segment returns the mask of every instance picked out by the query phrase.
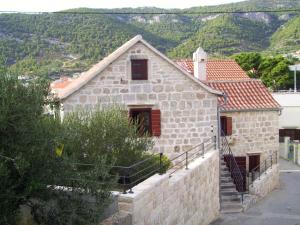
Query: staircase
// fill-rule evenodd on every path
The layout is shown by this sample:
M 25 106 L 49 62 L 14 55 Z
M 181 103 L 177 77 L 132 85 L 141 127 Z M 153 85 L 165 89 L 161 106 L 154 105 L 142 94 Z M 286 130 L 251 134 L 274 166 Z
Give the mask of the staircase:
M 220 168 L 220 187 L 221 209 L 221 213 L 237 213 L 243 211 L 242 202 L 242 198 L 244 191 L 244 179 L 239 167 L 232 152 L 225 136 L 221 136 L 221 150 L 220 159 L 221 163 Z
M 237 190 L 235 185 L 231 177 L 231 174 L 223 158 L 221 158 L 221 168 L 220 175 L 221 175 L 220 182 L 220 187 L 221 207 L 221 212 L 224 213 L 235 213 L 242 212 L 243 208 L 242 206 L 241 195 Z

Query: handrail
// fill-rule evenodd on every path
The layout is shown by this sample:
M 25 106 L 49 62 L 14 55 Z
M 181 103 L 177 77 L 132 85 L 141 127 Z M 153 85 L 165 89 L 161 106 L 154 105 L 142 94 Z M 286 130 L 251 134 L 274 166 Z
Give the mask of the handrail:
M 240 168 L 237 163 L 233 154 L 226 138 L 226 136 L 222 136 L 221 139 L 221 153 L 224 158 L 225 163 L 226 162 L 230 172 L 235 185 L 238 192 L 245 192 L 245 181 Z
M 132 187 L 153 175 L 157 173 L 157 172 L 161 174 L 165 172 L 163 161 L 163 153 L 156 153 L 151 156 L 159 156 L 159 161 L 154 159 L 153 157 L 150 157 L 137 162 L 129 166 L 117 166 L 119 165 L 111 166 L 106 166 L 110 168 L 110 174 L 107 176 L 113 177 L 118 181 L 119 187 L 123 189 L 123 194 L 129 193 L 133 193 Z M 190 162 L 196 158 L 201 156 L 204 157 L 205 152 L 208 152 L 211 148 L 217 149 L 216 140 L 216 135 L 205 140 L 201 143 L 194 146 L 180 154 L 170 160 L 170 162 L 173 162 L 171 167 L 169 169 L 173 169 L 173 171 L 169 171 L 169 176 L 170 176 L 184 166 L 178 166 L 184 164 L 187 170 Z M 83 163 L 69 162 L 70 164 L 80 166 L 96 166 L 93 164 L 87 163 Z
M 206 151 L 207 152 L 212 149 L 212 148 L 217 149 L 216 140 L 217 142 L 216 136 L 213 136 L 205 140 L 201 143 L 191 148 L 175 157 L 170 160 L 172 162 L 173 162 L 183 156 L 185 157 L 183 158 L 172 164 L 172 166 L 168 169 L 173 169 L 173 171 L 170 171 L 169 176 L 170 177 L 177 171 L 185 166 L 185 169 L 188 169 L 189 162 L 190 162 L 196 158 L 195 155 L 196 157 L 198 152 L 203 159 Z M 185 162 L 185 163 L 183 166 L 182 163 Z
M 271 168 L 272 168 L 273 164 L 277 164 L 278 162 L 277 156 L 278 157 L 277 151 L 274 151 L 264 160 L 258 165 L 250 171 L 249 172 L 249 180 L 248 184 L 250 187 L 251 183 L 253 186 L 253 182 L 258 179 L 260 179 L 261 174 L 265 173 L 266 174 L 268 169 Z

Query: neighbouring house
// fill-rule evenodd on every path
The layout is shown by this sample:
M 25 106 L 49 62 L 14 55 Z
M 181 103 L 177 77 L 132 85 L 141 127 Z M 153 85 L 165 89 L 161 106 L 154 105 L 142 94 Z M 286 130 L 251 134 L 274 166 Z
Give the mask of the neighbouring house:
M 299 115 L 300 111 L 300 93 L 297 87 L 297 75 L 299 75 L 300 67 L 300 63 L 293 65 L 289 66 L 290 71 L 294 72 L 294 89 L 286 90 L 280 90 L 272 93 L 273 97 L 281 104 L 282 108 L 282 112 L 279 118 L 279 135 L 282 142 L 284 137 L 290 137 L 291 140 L 300 140 L 300 119 Z
M 212 136 L 216 134 L 218 129 L 217 106 L 218 97 L 222 97 L 222 92 L 214 89 L 192 76 L 184 69 L 157 50 L 144 40 L 138 35 L 127 42 L 107 57 L 72 81 L 69 79 L 58 81 L 52 85 L 52 88 L 60 100 L 61 104 L 61 116 L 79 108 L 92 109 L 95 107 L 105 107 L 115 105 L 120 105 L 126 109 L 131 117 L 142 121 L 140 127 L 142 131 L 150 133 L 153 137 L 155 141 L 154 151 L 166 153 L 170 156 L 175 153 L 184 151 Z
M 234 60 L 208 60 L 206 52 L 200 48 L 194 53 L 193 60 L 178 60 L 175 62 L 192 75 L 214 89 L 225 93 L 227 96 L 226 103 L 223 98 L 219 98 L 219 104 L 221 115 L 221 127 L 224 135 L 228 138 L 230 147 L 239 165 L 249 171 L 256 167 L 271 154 L 278 151 L 279 146 L 278 141 L 278 121 L 280 110 L 280 105 L 274 99 L 270 93 L 260 80 L 252 79 L 248 76 Z M 198 55 L 201 59 L 199 64 Z

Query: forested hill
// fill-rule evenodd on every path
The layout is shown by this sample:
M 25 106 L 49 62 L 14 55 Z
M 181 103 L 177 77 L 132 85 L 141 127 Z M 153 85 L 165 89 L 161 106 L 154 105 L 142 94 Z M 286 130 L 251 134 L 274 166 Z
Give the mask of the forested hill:
M 69 74 L 82 71 L 114 50 L 122 44 L 137 34 L 142 34 L 144 38 L 157 48 L 173 58 L 191 57 L 193 51 L 200 45 L 213 56 L 229 56 L 240 51 L 251 51 L 282 52 L 299 50 L 299 39 L 300 15 L 294 12 L 284 13 L 267 13 L 263 12 L 251 13 L 220 14 L 219 11 L 276 10 L 287 8 L 291 9 L 300 8 L 300 0 L 251 0 L 232 4 L 204 7 L 197 7 L 181 10 L 170 10 L 154 8 L 120 9 L 76 9 L 68 10 L 62 13 L 28 14 L 0 14 L 0 53 L 6 59 L 6 63 L 16 70 L 20 70 L 24 73 L 31 72 L 36 72 L 48 74 Z M 161 12 L 165 14 L 144 14 L 146 12 Z M 137 12 L 141 14 L 120 14 L 124 12 Z M 97 14 L 97 12 L 112 12 L 115 14 Z M 186 11 L 192 14 L 180 14 Z M 175 12 L 179 14 L 166 14 L 171 12 Z M 212 12 L 204 14 L 202 12 Z

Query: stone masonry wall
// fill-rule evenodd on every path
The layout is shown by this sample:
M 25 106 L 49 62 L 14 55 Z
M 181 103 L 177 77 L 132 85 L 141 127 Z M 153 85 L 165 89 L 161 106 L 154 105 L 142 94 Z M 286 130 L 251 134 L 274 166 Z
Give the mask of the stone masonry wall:
M 277 163 L 270 168 L 264 173 L 261 175 L 260 179 L 255 180 L 253 183 L 253 185 L 250 185 L 249 190 L 250 194 L 255 195 L 258 199 L 258 200 L 264 197 L 269 193 L 279 186 L 279 167 Z
M 215 133 L 217 129 L 217 96 L 206 91 L 198 84 L 190 79 L 179 70 L 159 56 L 154 53 L 147 47 L 141 43 L 138 43 L 121 56 L 101 73 L 79 90 L 63 100 L 63 106 L 64 114 L 81 107 L 86 108 L 92 108 L 98 105 L 102 107 L 110 106 L 114 104 L 121 105 L 126 108 L 141 107 L 161 110 L 161 136 L 155 139 L 155 146 L 154 150 L 166 153 L 170 155 L 175 152 L 179 152 L 187 149 L 201 142 L 205 139 L 212 136 L 211 127 L 213 125 Z M 131 80 L 131 59 L 148 59 L 148 80 Z
M 235 112 L 221 113 L 225 116 L 232 117 L 232 136 L 228 138 L 230 146 L 235 156 L 244 156 L 250 153 L 261 153 L 261 161 L 265 159 L 268 155 L 275 151 L 278 152 L 279 148 L 278 111 L 250 111 L 248 112 Z
M 217 149 L 206 153 L 204 159 L 201 157 L 190 164 L 188 170 L 182 169 L 177 171 L 169 179 L 169 174 L 159 175 L 154 175 L 133 188 L 133 194 L 121 194 L 119 197 L 119 210 L 129 212 L 132 217 L 132 225 L 205 225 L 209 224 L 219 216 L 219 211 L 220 207 L 219 200 L 219 153 Z

